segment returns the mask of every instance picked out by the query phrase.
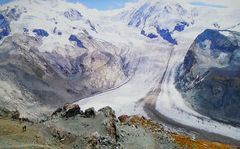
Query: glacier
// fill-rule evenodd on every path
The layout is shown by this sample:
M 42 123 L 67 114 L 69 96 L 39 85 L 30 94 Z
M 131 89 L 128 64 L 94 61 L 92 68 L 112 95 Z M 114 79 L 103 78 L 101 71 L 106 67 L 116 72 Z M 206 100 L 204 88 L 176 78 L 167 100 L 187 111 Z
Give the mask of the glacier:
M 165 127 L 187 132 L 196 137 L 201 137 L 201 132 L 208 132 L 216 136 L 220 135 L 240 140 L 240 128 L 213 120 L 210 118 L 200 114 L 188 106 L 184 98 L 176 88 L 174 83 L 177 66 L 182 62 L 187 63 L 186 67 L 190 67 L 194 63 L 188 50 L 191 44 L 195 42 L 195 38 L 202 42 L 207 37 L 225 38 L 213 32 L 207 32 L 201 36 L 197 36 L 207 29 L 211 29 L 240 31 L 239 19 L 238 8 L 201 8 L 193 6 L 184 1 L 143 0 L 133 3 L 129 3 L 122 9 L 106 11 L 101 11 L 89 9 L 79 3 L 74 4 L 61 0 L 29 0 L 17 0 L 1 6 L 0 23 L 0 31 L 1 47 L 0 53 L 1 65 L 5 66 L 8 62 L 3 55 L 10 55 L 11 61 L 18 53 L 28 55 L 24 58 L 29 67 L 21 66 L 22 61 L 13 62 L 15 66 L 21 68 L 27 73 L 32 75 L 39 74 L 38 86 L 34 86 L 35 80 L 30 84 L 23 84 L 28 88 L 24 90 L 16 83 L 10 81 L 2 76 L 0 83 L 0 97 L 4 97 L 4 104 L 8 104 L 12 97 L 19 99 L 27 96 L 29 101 L 14 100 L 17 106 L 25 116 L 43 103 L 33 100 L 36 95 L 44 96 L 43 92 L 31 92 L 31 84 L 37 89 L 48 86 L 45 90 L 54 93 L 51 103 L 38 109 L 42 115 L 51 108 L 55 98 L 59 98 L 59 104 L 66 102 L 73 102 L 78 104 L 83 110 L 93 106 L 97 110 L 109 105 L 115 110 L 117 115 L 125 113 L 132 115 L 140 115 L 158 120 L 166 119 Z M 15 41 L 18 49 L 14 51 L 10 41 Z M 33 70 L 31 64 L 36 64 L 40 70 Z M 181 126 L 181 129 L 173 128 L 177 125 Z M 190 57 L 183 60 L 186 54 Z M 230 50 L 235 49 L 234 44 Z M 224 47 L 222 51 L 228 51 Z M 12 8 L 9 13 L 8 7 Z M 29 107 L 29 111 L 24 110 Z M 36 37 L 35 32 L 40 38 Z

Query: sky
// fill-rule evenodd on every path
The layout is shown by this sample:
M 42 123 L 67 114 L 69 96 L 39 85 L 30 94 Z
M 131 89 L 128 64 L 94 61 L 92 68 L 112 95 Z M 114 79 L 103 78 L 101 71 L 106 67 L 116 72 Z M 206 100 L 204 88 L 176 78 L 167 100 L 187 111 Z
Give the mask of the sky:
M 214 3 L 210 3 L 199 1 L 193 1 L 189 3 L 195 6 L 211 7 L 220 8 L 226 8 L 227 6 L 226 5 L 222 5 L 217 3 L 213 4 Z
M 83 4 L 89 8 L 92 8 L 100 10 L 106 10 L 120 8 L 124 6 L 126 2 L 130 2 L 135 1 L 137 0 L 68 0 L 66 1 L 72 2 L 74 3 L 79 2 Z M 3 4 L 11 1 L 13 0 L 0 0 L 0 4 Z
M 92 8 L 100 10 L 106 10 L 120 8 L 124 6 L 126 2 L 138 1 L 136 0 L 66 0 L 74 3 L 79 2 L 83 4 L 89 8 Z M 192 5 L 202 7 L 212 7 L 219 8 L 234 7 L 238 7 L 239 9 L 240 1 L 240 0 L 182 0 L 183 1 L 187 1 L 188 2 Z M 12 0 L 0 0 L 0 4 L 2 4 L 10 1 Z M 180 2 L 182 1 L 181 0 L 176 0 L 178 3 L 178 1 Z
M 3 4 L 11 1 L 12 0 L 0 0 L 0 4 Z
M 69 0 L 67 1 L 74 2 L 79 2 L 83 4 L 89 8 L 92 8 L 100 10 L 106 10 L 119 8 L 123 7 L 126 2 L 130 2 L 135 0 Z

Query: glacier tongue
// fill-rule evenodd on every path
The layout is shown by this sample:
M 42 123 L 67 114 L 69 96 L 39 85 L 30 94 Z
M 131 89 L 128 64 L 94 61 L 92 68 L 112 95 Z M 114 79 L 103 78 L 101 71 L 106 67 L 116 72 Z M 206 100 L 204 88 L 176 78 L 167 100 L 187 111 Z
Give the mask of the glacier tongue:
M 133 61 L 136 65 L 136 70 L 134 75 L 126 82 L 118 88 L 114 88 L 106 92 L 99 95 L 83 99 L 77 102 L 82 108 L 95 107 L 97 110 L 105 106 L 111 106 L 116 112 L 118 116 L 122 113 L 134 114 L 138 114 L 145 115 L 144 112 L 139 109 L 141 107 L 136 107 L 136 103 L 137 103 L 139 99 L 146 95 L 149 90 L 154 86 L 151 85 L 155 84 L 157 77 L 162 75 L 165 64 L 165 58 L 163 57 L 168 57 L 170 52 L 170 46 L 160 46 L 152 48 L 152 47 L 145 46 L 145 47 L 137 50 L 141 53 L 138 58 Z

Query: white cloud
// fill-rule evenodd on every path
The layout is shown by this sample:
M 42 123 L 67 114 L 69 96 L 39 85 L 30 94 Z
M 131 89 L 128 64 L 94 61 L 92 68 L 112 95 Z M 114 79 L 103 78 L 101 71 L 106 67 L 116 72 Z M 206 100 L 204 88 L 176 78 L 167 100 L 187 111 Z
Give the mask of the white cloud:
M 216 5 L 221 5 L 227 7 L 231 9 L 231 8 L 233 9 L 237 9 L 235 8 L 239 9 L 240 7 L 240 0 L 183 0 L 189 2 L 189 3 L 192 2 L 202 2 L 207 4 Z M 183 1 L 181 0 L 175 0 L 178 1 Z

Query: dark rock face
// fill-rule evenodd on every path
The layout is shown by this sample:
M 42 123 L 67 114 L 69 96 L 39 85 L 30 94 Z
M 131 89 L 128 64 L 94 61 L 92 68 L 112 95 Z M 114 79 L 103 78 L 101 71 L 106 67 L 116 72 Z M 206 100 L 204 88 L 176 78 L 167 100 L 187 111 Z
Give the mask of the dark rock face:
M 45 37 L 49 36 L 48 32 L 43 29 L 34 29 L 33 32 L 36 33 L 37 36 L 41 37 Z
M 189 71 L 196 62 L 195 55 L 194 57 L 194 52 L 192 51 L 188 51 L 184 59 L 183 67 L 185 71 Z
M 165 40 L 174 45 L 177 45 L 177 41 L 173 38 L 171 32 L 170 33 L 169 29 L 160 29 L 158 26 L 157 30 L 158 34 Z
M 73 41 L 76 42 L 77 46 L 80 48 L 85 48 L 81 40 L 79 39 L 78 38 L 76 35 L 72 35 L 69 37 L 69 41 Z
M 180 32 L 184 30 L 186 26 L 187 27 L 190 25 L 188 23 L 183 21 L 184 22 L 177 23 L 174 29 L 174 31 L 176 31 Z
M 19 111 L 13 111 L 11 117 L 13 119 L 19 119 L 20 118 L 20 114 Z
M 210 40 L 211 42 L 210 48 L 213 50 L 220 50 L 222 52 L 232 52 L 238 48 L 240 47 L 236 41 L 233 41 L 226 36 L 222 34 L 217 30 L 213 30 L 207 29 L 201 34 L 197 37 L 195 41 L 201 46 L 199 47 L 204 47 L 204 45 L 202 43 L 206 40 Z
M 152 33 L 146 34 L 147 33 L 143 30 L 142 29 L 141 34 L 151 39 L 158 38 L 158 35 L 156 35 Z
M 79 105 L 75 104 L 70 104 L 69 103 L 65 104 L 62 108 L 58 108 L 52 113 L 51 118 L 58 117 L 66 118 L 73 117 L 77 115 L 84 115 L 83 111 L 81 111 L 81 107 L 80 109 Z
M 214 119 L 228 123 L 240 125 L 240 109 L 239 111 L 240 104 L 240 65 L 239 61 L 240 49 L 239 43 L 240 39 L 240 35 L 238 32 L 226 31 L 210 30 L 208 29 L 198 36 L 195 41 L 190 48 L 186 55 L 183 63 L 179 66 L 176 77 L 176 86 L 185 98 L 191 107 L 197 111 L 202 114 L 210 117 Z
M 70 9 L 66 11 L 65 10 L 64 15 L 65 17 L 72 21 L 79 20 L 83 17 L 81 13 L 78 11 L 74 9 Z
M 7 118 L 16 119 L 16 120 L 20 118 L 20 114 L 19 111 L 15 110 L 17 111 L 11 111 L 7 109 L 3 108 L 0 108 L 0 118 Z
M 9 35 L 10 33 L 10 27 L 8 22 L 6 18 L 1 14 L 0 15 L 0 40 L 4 37 Z
M 63 108 L 63 109 L 65 112 L 64 116 L 67 117 L 72 117 L 78 114 L 80 114 L 80 109 L 79 105 L 75 104 L 65 104 Z
M 88 108 L 90 109 L 86 109 L 84 113 L 86 117 L 90 118 L 91 117 L 95 118 L 94 117 L 96 116 L 96 112 L 94 108 Z
M 16 21 L 18 20 L 19 17 L 20 19 L 21 14 L 22 13 L 15 8 L 14 8 L 10 9 L 11 10 L 7 13 L 7 17 L 12 19 Z

